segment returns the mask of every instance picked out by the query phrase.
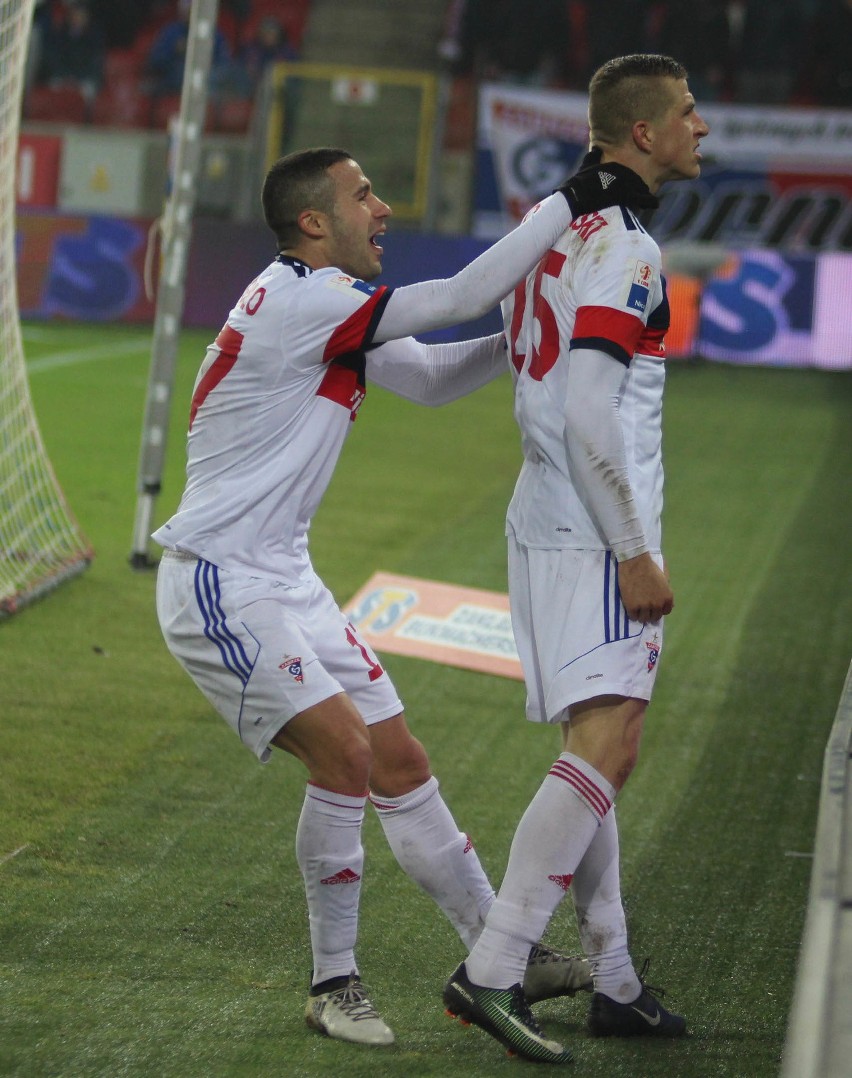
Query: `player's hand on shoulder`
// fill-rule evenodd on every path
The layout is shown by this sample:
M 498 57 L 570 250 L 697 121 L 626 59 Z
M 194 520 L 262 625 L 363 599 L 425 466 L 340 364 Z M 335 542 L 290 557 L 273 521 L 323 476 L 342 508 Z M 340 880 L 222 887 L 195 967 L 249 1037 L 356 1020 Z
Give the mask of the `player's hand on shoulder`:
M 636 209 L 657 207 L 659 202 L 638 174 L 628 167 L 616 162 L 600 163 L 601 151 L 594 149 L 586 155 L 578 172 L 556 188 L 566 198 L 574 218 L 615 205 L 624 205 Z

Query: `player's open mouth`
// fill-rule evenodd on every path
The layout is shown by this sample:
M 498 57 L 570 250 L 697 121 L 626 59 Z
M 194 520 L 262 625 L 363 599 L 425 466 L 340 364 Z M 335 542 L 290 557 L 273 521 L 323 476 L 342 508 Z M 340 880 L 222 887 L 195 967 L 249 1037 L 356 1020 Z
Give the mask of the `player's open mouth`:
M 373 248 L 379 253 L 383 253 L 383 248 L 377 241 L 378 237 L 380 237 L 383 233 L 375 233 L 370 239 L 370 243 Z

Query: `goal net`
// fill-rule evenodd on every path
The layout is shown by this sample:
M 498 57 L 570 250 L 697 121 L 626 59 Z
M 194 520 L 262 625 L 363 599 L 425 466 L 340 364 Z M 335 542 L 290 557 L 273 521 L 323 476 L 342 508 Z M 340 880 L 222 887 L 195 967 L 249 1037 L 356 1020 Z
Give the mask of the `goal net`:
M 0 0 L 0 618 L 8 616 L 64 579 L 84 569 L 92 559 L 92 551 L 71 514 L 54 475 L 36 421 L 26 371 L 19 316 L 15 264 L 15 187 L 17 150 L 25 69 L 35 0 Z

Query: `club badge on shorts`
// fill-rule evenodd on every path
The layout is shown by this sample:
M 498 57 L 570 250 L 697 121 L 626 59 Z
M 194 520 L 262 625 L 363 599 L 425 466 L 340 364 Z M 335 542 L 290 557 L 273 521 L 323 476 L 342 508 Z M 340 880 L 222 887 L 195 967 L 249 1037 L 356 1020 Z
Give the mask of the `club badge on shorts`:
M 654 669 L 660 653 L 661 647 L 658 634 L 655 632 L 653 640 L 644 642 L 648 652 L 647 670 L 650 672 Z
M 303 683 L 303 674 L 301 657 L 292 657 L 290 658 L 285 658 L 281 664 L 279 664 L 279 669 L 286 670 L 295 681 L 300 684 Z

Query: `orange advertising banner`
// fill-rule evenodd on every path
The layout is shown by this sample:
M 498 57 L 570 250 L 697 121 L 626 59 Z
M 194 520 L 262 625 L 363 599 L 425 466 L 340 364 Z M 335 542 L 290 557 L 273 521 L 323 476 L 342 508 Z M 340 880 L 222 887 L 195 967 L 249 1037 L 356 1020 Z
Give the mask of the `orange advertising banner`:
M 358 631 L 375 650 L 420 658 L 485 673 L 523 680 L 510 620 L 508 596 L 500 593 L 379 572 L 369 579 L 343 609 Z

